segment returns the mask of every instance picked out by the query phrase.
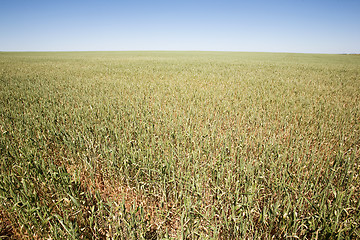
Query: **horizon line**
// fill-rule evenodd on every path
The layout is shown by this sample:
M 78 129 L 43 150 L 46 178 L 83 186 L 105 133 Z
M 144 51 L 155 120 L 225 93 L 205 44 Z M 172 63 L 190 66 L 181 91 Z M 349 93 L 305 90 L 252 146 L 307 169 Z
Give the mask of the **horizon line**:
M 313 52 L 308 52 L 276 51 L 247 51 L 227 50 L 0 50 L 0 52 L 13 53 L 30 53 L 34 52 L 39 53 L 66 53 L 87 52 L 217 52 L 238 53 L 282 53 L 287 54 L 285 53 L 292 54 L 317 54 L 338 55 L 360 55 L 360 51 L 359 53 L 353 52 L 355 53 L 342 52 L 344 53 L 335 53 Z

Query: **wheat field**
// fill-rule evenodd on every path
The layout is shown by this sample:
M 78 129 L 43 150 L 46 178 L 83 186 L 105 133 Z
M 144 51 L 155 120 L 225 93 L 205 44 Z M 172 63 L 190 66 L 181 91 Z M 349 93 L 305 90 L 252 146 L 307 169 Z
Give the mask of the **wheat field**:
M 360 57 L 355 55 L 290 54 L 282 53 L 183 52 L 0 52 L 0 237 L 12 239 L 356 239 L 360 237 Z

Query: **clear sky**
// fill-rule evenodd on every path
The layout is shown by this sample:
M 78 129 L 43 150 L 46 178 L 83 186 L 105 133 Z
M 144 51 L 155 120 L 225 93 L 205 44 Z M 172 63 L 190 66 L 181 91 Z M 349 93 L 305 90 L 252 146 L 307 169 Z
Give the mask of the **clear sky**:
M 248 0 L 244 1 L 224 0 L 167 0 L 50 0 L 0 0 L 0 51 L 40 51 L 129 50 L 195 50 L 228 51 L 287 52 L 324 53 L 360 53 L 360 0 Z

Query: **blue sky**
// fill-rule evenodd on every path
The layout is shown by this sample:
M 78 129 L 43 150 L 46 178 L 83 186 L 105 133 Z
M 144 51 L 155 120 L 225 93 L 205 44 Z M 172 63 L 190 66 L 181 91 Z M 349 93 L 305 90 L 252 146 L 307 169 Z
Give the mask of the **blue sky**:
M 149 1 L 139 0 L 64 0 L 60 1 L 44 0 L 0 0 L 0 51 L 64 51 L 109 50 L 184 50 L 239 51 L 276 52 L 335 53 L 360 53 L 360 0 L 253 0 L 241 1 L 225 0 L 215 1 L 191 0 L 173 1 L 157 0 Z

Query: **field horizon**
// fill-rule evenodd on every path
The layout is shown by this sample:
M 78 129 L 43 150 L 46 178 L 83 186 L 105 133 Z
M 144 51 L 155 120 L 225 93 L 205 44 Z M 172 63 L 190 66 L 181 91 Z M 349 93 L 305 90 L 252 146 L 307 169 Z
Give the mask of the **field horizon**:
M 237 53 L 242 54 L 240 53 L 269 54 L 299 54 L 322 55 L 360 55 L 360 53 L 355 52 L 353 53 L 332 53 L 312 52 L 308 52 L 274 51 L 247 51 L 225 50 L 0 50 L 1 53 L 103 53 L 101 54 L 110 53 L 119 53 L 124 52 L 141 53 L 154 53 L 159 52 L 159 53 L 163 52 L 172 53 L 225 53 Z

